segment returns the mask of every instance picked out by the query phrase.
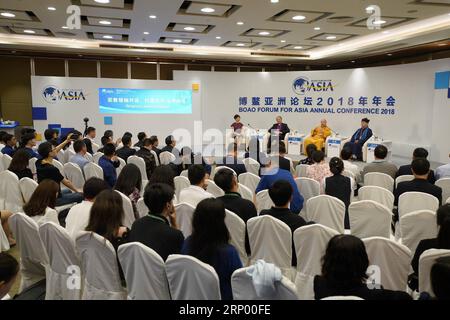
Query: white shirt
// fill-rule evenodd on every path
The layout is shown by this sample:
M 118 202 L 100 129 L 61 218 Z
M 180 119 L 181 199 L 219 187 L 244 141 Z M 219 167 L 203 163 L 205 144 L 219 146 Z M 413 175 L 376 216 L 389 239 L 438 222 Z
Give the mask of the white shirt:
M 72 207 L 69 212 L 66 218 L 66 229 L 70 236 L 74 239 L 79 231 L 84 231 L 88 225 L 90 216 L 90 212 L 93 202 L 88 201 L 84 201 Z
M 436 177 L 436 181 L 437 180 L 444 178 L 450 178 L 450 162 L 449 164 L 443 165 L 437 168 L 435 172 Z M 444 199 L 443 199 L 444 201 L 446 200 Z
M 44 215 L 32 216 L 31 219 L 33 219 L 39 226 L 47 222 L 53 222 L 57 224 L 58 225 L 60 225 L 58 218 L 58 214 L 56 210 L 52 209 L 47 207 Z
M 187 203 L 193 206 L 194 207 L 196 207 L 198 203 L 205 199 L 210 198 L 215 198 L 213 195 L 206 191 L 202 188 L 198 186 L 191 185 L 190 187 L 184 189 L 180 192 L 179 203 Z
M 357 165 L 347 160 L 343 160 L 344 165 L 344 169 L 350 172 L 354 175 L 356 182 L 359 182 L 360 180 L 361 175 L 361 171 Z

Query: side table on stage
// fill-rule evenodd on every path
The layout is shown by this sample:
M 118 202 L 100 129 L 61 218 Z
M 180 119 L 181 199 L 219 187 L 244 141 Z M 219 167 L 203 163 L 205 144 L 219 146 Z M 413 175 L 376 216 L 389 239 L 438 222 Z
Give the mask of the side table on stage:
M 338 136 L 329 136 L 326 140 L 325 148 L 326 150 L 326 154 L 328 158 L 336 157 L 340 157 L 340 154 L 344 144 L 347 142 L 348 138 L 337 135 Z
M 298 156 L 302 154 L 303 150 L 303 143 L 305 138 L 305 134 L 301 134 L 296 131 L 295 130 L 292 134 L 288 133 L 286 136 L 285 142 L 287 150 L 287 154 L 290 155 L 294 155 Z

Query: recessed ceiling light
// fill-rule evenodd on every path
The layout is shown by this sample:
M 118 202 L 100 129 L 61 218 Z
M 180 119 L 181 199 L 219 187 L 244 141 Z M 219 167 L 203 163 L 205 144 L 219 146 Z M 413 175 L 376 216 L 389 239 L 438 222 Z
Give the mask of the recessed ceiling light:
M 221 39 L 221 37 L 219 36 L 217 36 L 216 39 Z
M 66 26 L 62 26 L 62 29 L 70 29 Z
M 440 43 L 440 44 L 437 45 L 439 46 L 446 46 L 448 44 L 444 43 Z
M 30 34 L 34 34 L 37 33 L 33 30 L 26 29 L 22 31 L 25 33 Z
M 243 22 L 239 21 L 241 22 L 237 22 L 237 25 L 243 25 L 245 23 Z
M 375 25 L 381 25 L 386 23 L 386 21 L 384 20 L 377 20 L 372 23 Z
M 103 4 L 107 4 L 110 3 L 110 0 L 94 0 L 95 2 Z
M 0 15 L 4 17 L 11 18 L 15 17 L 16 15 L 10 12 L 2 12 Z
M 355 63 L 357 61 L 353 60 L 352 59 L 351 63 Z
M 325 66 L 328 68 L 331 66 L 329 65 Z
M 143 32 L 144 35 L 149 35 L 151 33 L 147 32 Z
M 383 31 L 382 34 L 389 34 L 391 32 L 389 31 Z
M 279 0 L 271 0 L 271 3 L 279 3 Z
M 326 39 L 329 40 L 333 40 L 337 38 L 336 36 L 327 36 Z
M 241 47 L 245 46 L 245 44 L 243 43 L 237 43 L 236 46 Z
M 201 11 L 205 13 L 211 13 L 215 12 L 215 9 L 214 8 L 206 7 L 204 8 L 202 8 Z
M 51 11 L 56 11 L 56 8 L 54 7 L 48 7 L 48 10 Z
M 111 21 L 106 20 L 103 20 L 99 21 L 99 24 L 106 25 L 111 25 L 112 24 Z
M 281 40 L 281 43 L 285 43 L 287 41 L 285 40 Z
M 368 8 L 367 6 L 365 10 L 368 11 L 373 11 L 374 9 L 374 7 L 370 6 L 368 6 Z
M 176 43 L 181 43 L 184 42 L 180 39 L 174 39 L 173 42 Z
M 103 38 L 106 39 L 113 39 L 113 36 L 109 35 L 104 35 Z
M 306 17 L 301 15 L 297 15 L 297 16 L 292 17 L 293 20 L 300 21 L 305 19 Z
M 150 15 L 149 18 L 151 19 L 155 19 L 158 17 L 155 15 Z
M 301 46 L 295 46 L 294 49 L 298 50 L 304 48 Z
M 388 53 L 387 56 L 392 56 L 392 53 Z
M 189 31 L 194 31 L 197 30 L 193 27 L 185 27 L 184 30 Z
M 259 35 L 264 36 L 270 35 L 270 32 L 264 31 L 260 32 L 259 31 Z
M 319 27 L 316 27 L 313 29 L 317 31 L 320 30 L 322 29 Z

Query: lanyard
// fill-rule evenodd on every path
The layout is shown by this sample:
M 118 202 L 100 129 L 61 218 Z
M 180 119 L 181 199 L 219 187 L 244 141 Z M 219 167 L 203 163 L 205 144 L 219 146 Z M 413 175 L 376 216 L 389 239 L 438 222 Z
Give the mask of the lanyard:
M 163 221 L 161 222 L 168 223 L 168 221 L 163 218 L 159 216 L 153 215 L 149 213 L 148 216 L 153 219 Z

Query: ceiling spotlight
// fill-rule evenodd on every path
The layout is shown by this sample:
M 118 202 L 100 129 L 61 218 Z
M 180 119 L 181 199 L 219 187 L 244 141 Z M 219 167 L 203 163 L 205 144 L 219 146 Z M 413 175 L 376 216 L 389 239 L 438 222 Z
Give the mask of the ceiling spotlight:
M 184 30 L 189 31 L 194 31 L 197 30 L 193 27 L 185 27 Z
M 237 43 L 236 46 L 240 47 L 244 47 L 246 45 L 243 43 Z
M 96 2 L 102 4 L 106 4 L 110 3 L 110 0 L 93 0 Z
M 392 56 L 392 53 L 388 53 L 387 56 Z
M 244 22 L 239 21 L 238 23 L 237 21 L 237 25 L 244 25 Z
M 286 40 L 281 40 L 281 43 L 286 43 Z
M 279 0 L 271 0 L 271 3 L 279 3 Z
M 270 32 L 264 31 L 260 32 L 259 31 L 259 35 L 264 36 L 270 35 Z
M 305 19 L 306 17 L 301 15 L 297 15 L 297 16 L 292 17 L 293 20 L 300 21 Z
M 381 25 L 386 23 L 386 21 L 384 20 L 377 20 L 372 23 L 375 25 Z
M 216 39 L 221 39 L 221 37 L 219 36 L 217 36 Z
M 303 49 L 303 47 L 301 46 L 295 46 L 294 49 L 299 50 L 299 49 Z
M 33 30 L 26 29 L 22 31 L 25 33 L 30 34 L 34 34 L 37 33 Z
M 357 61 L 353 60 L 352 59 L 351 63 L 355 63 Z
M 215 9 L 208 7 L 204 7 L 206 8 L 203 8 L 202 7 L 201 12 L 206 13 L 211 13 L 215 12 Z
M 103 38 L 106 39 L 113 39 L 113 36 L 109 35 L 104 35 Z
M 155 15 L 150 15 L 149 18 L 151 19 L 155 19 L 158 17 Z
M 368 11 L 373 11 L 374 9 L 374 7 L 370 6 L 368 6 L 368 8 L 367 6 L 365 10 Z
M 446 46 L 448 44 L 444 43 L 440 43 L 440 44 L 437 45 L 439 46 Z
M 66 26 L 62 26 L 62 29 L 70 29 Z
M 103 20 L 99 21 L 99 24 L 106 25 L 111 25 L 112 24 L 111 21 L 106 20 Z
M 147 32 L 143 32 L 144 35 L 149 35 L 151 33 Z
M 322 29 L 319 27 L 316 27 L 313 29 L 317 31 L 320 30 Z
M 329 40 L 333 40 L 337 38 L 336 36 L 327 36 L 326 39 Z
M 16 15 L 10 12 L 2 12 L 0 15 L 4 17 L 10 18 L 14 18 Z
M 173 42 L 176 43 L 181 43 L 184 42 L 180 39 L 174 39 Z
M 54 7 L 48 7 L 48 10 L 51 11 L 56 11 L 56 8 Z

